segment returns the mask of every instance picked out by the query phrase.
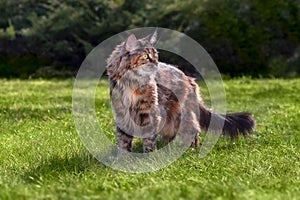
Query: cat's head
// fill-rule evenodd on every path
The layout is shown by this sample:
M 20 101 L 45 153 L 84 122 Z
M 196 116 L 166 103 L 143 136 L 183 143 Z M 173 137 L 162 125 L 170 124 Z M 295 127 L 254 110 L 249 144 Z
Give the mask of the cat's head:
M 124 42 L 117 46 L 110 56 L 107 60 L 107 72 L 110 77 L 118 81 L 127 71 L 149 63 L 153 64 L 154 68 L 158 62 L 158 51 L 154 47 L 155 42 L 156 44 L 157 38 L 157 34 L 156 30 L 153 34 L 141 39 L 137 39 L 134 34 L 129 35 L 127 39 Z

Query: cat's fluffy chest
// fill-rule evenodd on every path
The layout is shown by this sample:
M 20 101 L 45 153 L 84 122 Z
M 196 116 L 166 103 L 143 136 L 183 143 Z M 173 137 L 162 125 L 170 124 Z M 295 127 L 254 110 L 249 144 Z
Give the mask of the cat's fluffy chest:
M 112 92 L 112 102 L 114 110 L 116 114 L 116 123 L 121 129 L 125 131 L 129 134 L 134 134 L 135 136 L 144 134 L 145 132 L 149 133 L 156 132 L 160 122 L 158 103 L 157 87 L 155 79 L 157 70 L 156 66 L 152 64 L 146 64 L 148 65 L 141 66 L 135 69 L 130 70 L 124 74 L 124 75 L 117 83 Z M 136 118 L 137 115 L 144 116 L 143 122 Z
M 121 98 L 123 102 L 124 109 L 128 109 L 128 106 L 130 106 L 135 103 L 139 99 L 144 97 L 145 98 L 150 96 L 143 96 L 143 90 L 147 90 L 148 93 L 151 92 L 151 95 L 157 96 L 156 91 L 156 83 L 155 79 L 157 72 L 157 66 L 153 64 L 147 64 L 136 68 L 135 68 L 126 72 L 122 78 L 117 82 L 117 86 L 118 90 L 121 90 Z M 155 101 L 155 104 L 157 104 L 157 101 Z

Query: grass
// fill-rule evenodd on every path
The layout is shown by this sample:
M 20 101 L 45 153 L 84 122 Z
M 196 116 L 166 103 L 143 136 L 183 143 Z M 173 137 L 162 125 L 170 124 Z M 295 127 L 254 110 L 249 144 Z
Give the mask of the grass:
M 155 172 L 142 174 L 131 174 L 113 170 L 99 163 L 85 148 L 79 138 L 75 128 L 72 113 L 72 89 L 74 80 L 9 80 L 1 79 L 0 85 L 0 199 L 299 199 L 300 193 L 300 79 L 288 80 L 258 80 L 242 79 L 228 80 L 224 82 L 227 96 L 227 111 L 252 111 L 257 122 L 257 129 L 252 138 L 242 139 L 234 141 L 224 138 L 220 139 L 212 151 L 205 158 L 200 159 L 197 153 L 191 150 L 187 151 L 179 160 L 168 167 Z M 110 109 L 108 85 L 106 81 L 101 81 L 97 95 L 97 115 L 104 132 L 114 141 L 114 127 Z M 204 88 L 205 100 L 209 100 Z

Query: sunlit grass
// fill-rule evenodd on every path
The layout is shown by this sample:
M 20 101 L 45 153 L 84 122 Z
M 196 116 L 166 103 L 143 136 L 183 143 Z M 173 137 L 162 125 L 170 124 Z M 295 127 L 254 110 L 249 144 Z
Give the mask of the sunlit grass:
M 258 80 L 242 79 L 228 80 L 224 82 L 228 111 L 248 111 L 253 113 L 257 123 L 257 131 L 250 138 L 233 141 L 222 137 L 212 151 L 203 159 L 199 158 L 197 152 L 190 150 L 183 155 L 178 161 L 168 167 L 155 172 L 144 174 L 130 174 L 112 170 L 99 163 L 85 148 L 79 138 L 75 128 L 72 112 L 72 89 L 74 80 L 6 80 L 2 79 L 0 85 L 0 199 L 153 199 L 285 199 L 297 199 L 300 195 L 300 101 L 300 80 Z M 113 142 L 115 142 L 114 133 L 115 129 L 110 106 L 108 84 L 104 79 L 99 84 L 96 97 L 96 112 L 100 126 Z M 208 101 L 207 92 L 204 88 L 204 99 Z

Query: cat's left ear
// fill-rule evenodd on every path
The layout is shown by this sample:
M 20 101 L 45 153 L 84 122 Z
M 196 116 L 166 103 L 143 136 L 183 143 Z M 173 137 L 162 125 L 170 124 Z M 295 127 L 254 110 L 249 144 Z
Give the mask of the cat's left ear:
M 125 44 L 125 50 L 130 52 L 131 51 L 138 48 L 138 43 L 137 39 L 134 34 L 132 34 L 126 39 Z
M 152 32 L 154 33 L 150 35 L 145 38 L 150 42 L 150 44 L 154 46 L 154 45 L 157 41 L 157 27 L 154 32 Z

